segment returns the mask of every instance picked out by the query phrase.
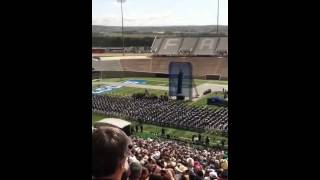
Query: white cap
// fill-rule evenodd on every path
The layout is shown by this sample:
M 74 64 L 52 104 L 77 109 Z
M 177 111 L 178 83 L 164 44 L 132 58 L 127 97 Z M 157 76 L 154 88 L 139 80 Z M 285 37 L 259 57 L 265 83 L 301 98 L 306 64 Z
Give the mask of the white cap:
M 213 171 L 209 173 L 209 176 L 212 178 L 216 178 L 217 176 L 217 172 Z
M 194 166 L 194 160 L 191 158 L 187 158 L 187 162 L 188 166 Z

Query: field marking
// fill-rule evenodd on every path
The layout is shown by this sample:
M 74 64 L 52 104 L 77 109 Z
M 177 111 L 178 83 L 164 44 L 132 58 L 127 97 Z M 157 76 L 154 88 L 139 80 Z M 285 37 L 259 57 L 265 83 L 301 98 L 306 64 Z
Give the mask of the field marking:
M 127 87 L 132 87 L 139 88 L 150 89 L 165 90 L 169 90 L 168 87 L 160 86 L 149 85 L 137 84 L 130 84 L 115 82 L 100 82 L 102 83 L 98 82 L 99 83 L 94 82 L 93 84 L 100 84 L 111 85 L 115 85 Z

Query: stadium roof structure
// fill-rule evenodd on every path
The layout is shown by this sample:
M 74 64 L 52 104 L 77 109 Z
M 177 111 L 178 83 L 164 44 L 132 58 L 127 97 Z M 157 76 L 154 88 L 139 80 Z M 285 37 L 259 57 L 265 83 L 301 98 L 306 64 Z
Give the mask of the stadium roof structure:
M 153 52 L 153 55 L 168 56 L 182 56 L 186 55 L 191 56 L 220 56 L 222 52 L 228 54 L 228 37 L 162 37 L 158 38 L 156 37 L 151 47 L 151 51 Z
M 111 126 L 116 127 L 121 129 L 129 125 L 131 125 L 131 123 L 125 120 L 116 118 L 105 118 L 101 120 L 96 122 L 95 125 L 96 126 Z

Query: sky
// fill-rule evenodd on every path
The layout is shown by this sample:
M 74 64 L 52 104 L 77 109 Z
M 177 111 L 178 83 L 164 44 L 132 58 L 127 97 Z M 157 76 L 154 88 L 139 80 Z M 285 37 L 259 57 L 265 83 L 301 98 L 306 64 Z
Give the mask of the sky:
M 217 5 L 218 0 L 127 0 L 123 3 L 124 21 L 124 26 L 162 26 L 185 25 L 217 25 Z M 121 7 L 117 0 L 92 0 L 92 25 L 121 26 Z M 219 25 L 228 25 L 228 0 L 220 0 Z

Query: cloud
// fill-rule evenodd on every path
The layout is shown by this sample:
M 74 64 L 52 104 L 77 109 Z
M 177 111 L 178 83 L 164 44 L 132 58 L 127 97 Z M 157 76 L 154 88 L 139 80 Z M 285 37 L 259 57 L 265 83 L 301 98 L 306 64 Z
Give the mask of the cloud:
M 170 25 L 174 25 L 179 22 L 176 21 L 178 20 L 172 12 L 165 12 L 161 14 L 150 14 L 147 16 L 142 16 L 130 14 L 126 15 L 124 15 L 124 25 L 127 26 L 151 26 Z M 117 16 L 113 15 L 114 16 L 104 17 L 93 17 L 92 22 L 93 25 L 97 25 L 116 26 L 120 26 L 121 24 L 121 15 Z
M 115 19 L 111 17 L 96 17 L 92 19 L 92 24 L 95 25 L 101 25 L 112 26 L 116 26 L 120 24 L 115 23 L 117 22 L 113 20 Z

